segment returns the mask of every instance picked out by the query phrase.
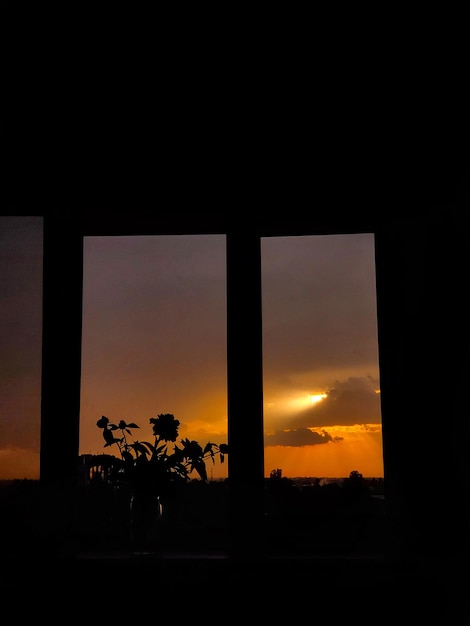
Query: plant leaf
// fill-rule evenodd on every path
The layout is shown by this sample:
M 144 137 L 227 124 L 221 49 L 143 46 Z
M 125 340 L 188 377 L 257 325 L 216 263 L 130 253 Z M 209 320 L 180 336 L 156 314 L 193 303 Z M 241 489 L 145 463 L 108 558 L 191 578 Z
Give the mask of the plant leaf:
M 105 440 L 107 446 L 111 445 L 121 440 L 115 438 L 111 430 L 110 430 L 106 428 L 103 431 L 103 437 Z
M 102 416 L 96 423 L 96 425 L 100 428 L 106 428 L 108 423 L 109 423 L 109 419 L 105 416 Z
M 145 456 L 145 457 L 149 454 L 149 450 L 148 449 L 143 443 L 139 442 L 134 442 L 133 444 L 129 444 L 131 448 L 132 448 L 138 453 Z

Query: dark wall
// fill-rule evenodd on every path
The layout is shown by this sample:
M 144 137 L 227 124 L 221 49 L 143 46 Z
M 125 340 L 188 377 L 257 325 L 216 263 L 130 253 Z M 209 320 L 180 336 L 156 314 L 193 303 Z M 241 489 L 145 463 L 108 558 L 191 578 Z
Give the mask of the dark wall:
M 411 550 L 420 554 L 460 554 L 468 542 L 468 493 L 469 469 L 466 451 L 469 432 L 465 389 L 469 374 L 469 308 L 470 266 L 468 256 L 470 242 L 468 232 L 462 226 L 460 212 L 447 205 L 420 219 L 411 218 L 401 223 L 391 223 L 377 235 L 379 343 L 383 421 L 384 454 L 390 510 L 394 525 L 394 535 L 405 551 Z

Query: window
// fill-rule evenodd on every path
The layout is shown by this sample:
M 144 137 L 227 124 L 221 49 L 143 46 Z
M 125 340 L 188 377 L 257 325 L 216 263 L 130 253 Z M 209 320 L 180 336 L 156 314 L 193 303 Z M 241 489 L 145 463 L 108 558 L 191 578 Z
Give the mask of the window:
M 82 362 L 80 420 L 80 456 L 87 470 L 87 493 L 97 483 L 101 486 L 107 479 L 100 463 L 113 461 L 101 455 L 121 456 L 117 443 L 107 447 L 97 423 L 104 414 L 115 425 L 122 420 L 139 425 L 124 432 L 128 442 L 154 442 L 150 420 L 161 414 L 171 414 L 179 421 L 178 440 L 166 442 L 168 453 L 172 453 L 175 445 L 181 448 L 181 440 L 197 441 L 203 447 L 209 442 L 219 445 L 227 442 L 226 269 L 225 237 L 221 235 L 143 235 L 145 236 L 84 237 Z M 206 467 L 210 489 L 204 489 L 193 482 L 200 477 L 196 470 L 190 472 L 190 490 L 180 506 L 177 528 L 165 528 L 165 550 L 189 550 L 210 552 L 226 548 L 227 506 L 226 483 L 228 464 L 225 457 L 216 453 L 212 460 L 207 454 Z M 163 504 L 164 515 L 170 515 L 175 503 Z M 126 541 L 120 540 L 114 547 L 124 548 Z M 94 516 L 91 507 L 81 515 Z M 94 470 L 90 482 L 90 463 Z
M 265 470 L 267 485 L 266 509 L 271 551 L 296 549 L 300 554 L 383 550 L 384 529 L 379 526 L 383 517 L 383 461 L 377 329 L 376 286 L 373 233 L 357 234 L 281 237 L 266 237 L 261 240 L 263 315 L 263 371 Z M 372 526 L 374 530 L 373 544 L 370 537 Z
M 0 345 L 2 370 L 0 378 L 0 392 L 1 402 L 0 417 L 2 436 L 0 450 L 0 480 L 23 479 L 38 479 L 40 458 L 41 361 L 42 339 L 42 295 L 43 219 L 39 216 L 0 216 L 0 288 L 2 304 L 0 314 Z

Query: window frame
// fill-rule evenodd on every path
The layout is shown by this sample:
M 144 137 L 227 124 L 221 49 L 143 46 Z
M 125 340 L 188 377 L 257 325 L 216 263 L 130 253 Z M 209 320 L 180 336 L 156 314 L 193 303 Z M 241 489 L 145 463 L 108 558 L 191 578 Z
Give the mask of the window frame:
M 416 357 L 424 372 L 429 366 L 418 354 L 419 340 L 416 346 L 411 330 L 402 306 L 410 283 L 406 246 L 418 235 L 418 252 L 414 251 L 414 259 L 423 251 L 429 256 L 433 250 L 423 237 L 420 225 L 412 225 L 404 232 L 400 222 L 392 223 L 386 220 L 341 219 L 328 221 L 296 215 L 278 221 L 274 218 L 249 220 L 241 226 L 239 220 L 225 217 L 198 216 L 190 212 L 118 214 L 104 215 L 98 211 L 86 211 L 81 213 L 65 215 L 54 213 L 44 216 L 43 315 L 40 481 L 63 489 L 68 496 L 69 513 L 73 514 L 73 499 L 77 483 L 76 459 L 79 453 L 79 438 L 83 264 L 83 240 L 84 236 L 217 234 L 226 236 L 227 254 L 227 351 L 229 456 L 229 512 L 231 541 L 229 553 L 235 560 L 262 552 L 264 467 L 261 299 L 261 238 L 272 236 L 372 233 L 375 239 L 379 363 L 385 491 L 391 554 L 409 554 L 428 547 L 437 530 L 438 521 L 429 524 L 429 490 L 424 490 L 415 504 L 416 494 L 407 478 L 430 460 L 430 452 L 420 450 L 418 456 L 402 441 L 402 433 L 392 418 L 401 407 L 396 385 L 404 384 L 403 362 Z M 250 438 L 245 438 L 243 424 L 246 406 L 258 407 L 250 411 Z M 427 262 L 420 260 L 421 274 L 417 277 L 427 281 Z M 414 504 L 411 514 L 406 510 L 412 500 Z

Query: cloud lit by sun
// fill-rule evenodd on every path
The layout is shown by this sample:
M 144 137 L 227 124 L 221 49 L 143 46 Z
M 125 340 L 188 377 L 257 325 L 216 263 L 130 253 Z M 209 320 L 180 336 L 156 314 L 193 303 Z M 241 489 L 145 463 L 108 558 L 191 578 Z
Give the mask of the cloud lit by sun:
M 309 395 L 310 400 L 312 404 L 315 404 L 319 402 L 327 397 L 327 394 L 325 393 L 321 393 L 317 394 L 313 394 Z
M 271 408 L 275 407 L 278 409 L 282 409 L 289 413 L 296 413 L 320 402 L 327 397 L 327 393 L 323 392 L 312 393 L 306 392 L 301 392 L 303 393 L 293 395 L 288 398 L 277 399 L 276 402 L 267 402 L 264 408 Z
M 310 407 L 318 404 L 323 400 L 329 396 L 325 391 L 318 391 L 313 393 L 305 391 L 298 391 L 287 395 L 280 395 L 274 398 L 266 399 L 264 406 L 265 410 L 269 411 L 270 417 L 274 417 L 274 414 L 285 417 L 287 415 L 293 415 L 301 413 Z

